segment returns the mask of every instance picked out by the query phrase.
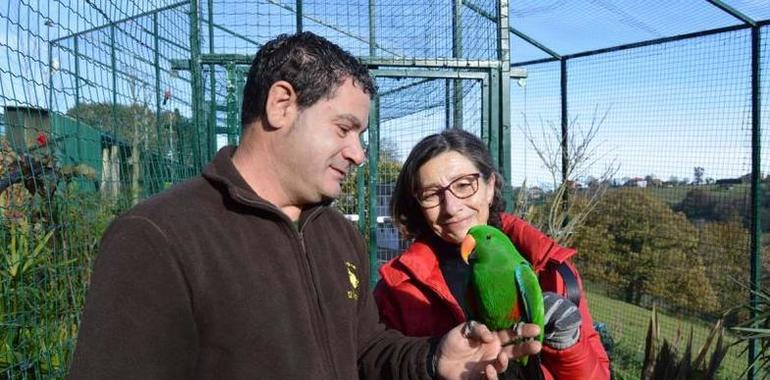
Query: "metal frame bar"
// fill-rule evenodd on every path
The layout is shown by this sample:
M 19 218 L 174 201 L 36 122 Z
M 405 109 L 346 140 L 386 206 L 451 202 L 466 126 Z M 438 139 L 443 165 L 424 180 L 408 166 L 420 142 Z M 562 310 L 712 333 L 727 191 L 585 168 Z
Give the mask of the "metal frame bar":
M 112 102 L 111 113 L 112 129 L 113 137 L 117 138 L 117 120 L 116 107 L 118 103 L 117 98 L 117 78 L 116 61 L 117 61 L 115 45 L 115 26 L 111 24 L 110 31 L 110 65 L 112 73 L 111 77 L 112 89 Z
M 750 249 L 751 253 L 750 268 L 750 292 L 751 318 L 758 316 L 757 306 L 760 302 L 756 292 L 760 290 L 761 268 L 761 244 L 762 234 L 760 214 L 761 198 L 761 113 L 761 29 L 755 25 L 752 29 L 752 49 L 751 62 L 752 76 L 751 80 L 752 100 L 751 118 L 752 122 L 752 150 L 751 163 L 752 167 L 751 180 L 751 193 L 750 197 L 752 206 L 751 213 Z M 750 365 L 758 359 L 761 349 L 757 339 L 752 339 L 749 344 L 747 357 Z M 755 379 L 756 368 L 752 367 L 747 373 L 748 379 Z
M 176 8 L 180 6 L 189 4 L 193 1 L 198 1 L 196 0 L 184 0 L 149 11 L 144 12 L 125 18 L 95 27 L 61 37 L 50 41 L 53 43 L 73 37 L 101 30 L 115 25 L 147 16 Z
M 498 106 L 500 110 L 499 134 L 500 138 L 499 151 L 500 160 L 499 165 L 503 179 L 510 179 L 511 169 L 511 163 L 510 96 L 511 66 L 509 65 L 510 59 L 509 21 L 509 0 L 498 0 L 498 58 L 501 62 L 500 69 L 500 89 Z M 513 212 L 513 190 L 509 180 L 505 180 L 503 184 L 502 192 L 503 197 L 506 201 L 507 211 Z
M 366 217 L 366 200 L 367 194 L 370 198 L 374 195 L 366 185 L 363 171 L 359 170 L 356 178 L 357 198 L 358 220 L 357 222 L 359 231 L 362 236 L 366 236 L 367 223 L 371 223 Z M 376 33 L 375 0 L 369 0 L 368 15 L 369 31 L 369 55 L 373 57 L 376 56 Z M 370 117 L 370 128 L 379 128 L 379 117 L 375 119 Z M 379 152 L 373 153 L 372 149 L 367 149 L 367 159 L 372 160 L 372 154 L 379 154 Z M 376 251 L 375 253 L 375 261 L 369 260 L 372 265 L 371 272 L 377 272 L 373 266 L 376 261 Z M 373 237 L 373 243 L 376 247 L 376 233 Z M 373 122 L 377 122 L 376 126 Z M 375 105 L 378 106 L 377 102 Z
M 260 47 L 263 45 L 257 41 L 250 38 L 234 31 L 221 25 L 215 23 L 207 19 L 200 20 L 204 23 L 209 23 L 214 29 L 218 29 L 232 36 Z M 213 18 L 213 15 L 209 17 Z
M 369 144 L 368 151 L 375 154 L 369 154 L 368 167 L 369 171 L 368 182 L 369 195 L 368 204 L 368 216 L 369 240 L 368 244 L 369 252 L 369 258 L 371 265 L 377 262 L 377 217 L 376 213 L 378 202 L 377 196 L 378 178 L 379 152 L 379 141 L 380 137 L 379 124 L 379 98 L 376 96 L 372 103 L 372 109 L 369 115 L 369 123 L 368 134 Z M 373 289 L 377 282 L 379 275 L 377 270 L 374 267 L 370 272 L 370 289 Z
M 156 130 L 157 146 L 160 153 L 163 145 L 161 130 L 161 93 L 162 91 L 161 86 L 160 53 L 160 48 L 158 36 L 159 32 L 159 26 L 158 17 L 157 13 L 152 15 L 154 36 L 153 43 L 155 71 L 155 85 L 156 89 L 155 93 L 156 107 L 156 118 L 155 122 Z
M 512 33 L 522 39 L 526 42 L 532 45 L 555 58 L 560 60 L 561 56 L 559 54 L 520 31 L 508 25 L 508 31 Z M 472 3 L 468 0 L 462 0 L 463 5 L 485 18 L 493 22 L 498 23 L 495 17 L 487 12 L 483 9 Z
M 741 12 L 719 0 L 707 0 L 708 3 L 710 3 L 721 10 L 727 13 L 745 23 L 755 28 L 757 25 L 756 21 Z
M 295 0 L 295 4 L 296 10 L 295 14 L 296 18 L 296 32 L 300 34 L 303 30 L 303 1 L 301 0 Z
M 695 38 L 728 32 L 747 29 L 751 27 L 747 25 L 735 25 L 732 26 L 708 30 L 655 39 L 594 50 L 581 52 L 562 56 L 562 59 L 569 59 L 586 57 L 595 55 L 632 49 L 642 47 Z M 546 58 L 534 60 L 512 63 L 511 66 L 524 66 L 559 61 L 555 58 Z M 758 28 L 766 25 L 770 25 L 770 20 L 756 22 Z
M 209 152 L 209 157 L 213 157 L 216 151 L 216 128 L 217 124 L 216 91 L 216 80 L 215 65 L 210 65 L 209 68 L 209 113 L 207 123 L 207 148 Z M 215 54 L 214 41 L 214 27 L 213 0 L 207 0 L 207 9 L 210 22 L 208 23 L 209 47 L 209 54 Z
M 423 59 L 417 58 L 408 58 L 404 59 L 396 58 L 360 57 L 361 62 L 369 66 L 383 66 L 406 67 L 459 69 L 468 70 L 480 70 L 492 68 L 498 68 L 502 65 L 498 61 L 457 59 L 447 58 Z M 250 65 L 253 61 L 254 55 L 240 54 L 201 54 L 199 61 L 200 65 L 223 64 L 230 62 L 240 65 Z M 182 59 L 171 59 L 171 68 L 178 70 L 190 70 L 190 60 Z M 513 74 L 520 74 L 522 69 L 518 68 Z
M 562 58 L 560 61 L 560 83 L 561 123 L 561 137 L 560 146 L 561 150 L 562 182 L 564 183 L 569 180 L 569 124 L 568 101 L 568 58 Z M 569 209 L 569 203 L 568 191 L 562 192 L 562 206 L 565 212 Z
M 191 123 L 195 132 L 195 138 L 196 146 L 193 151 L 195 159 L 195 167 L 200 168 L 203 162 L 201 148 L 201 118 L 203 107 L 203 94 L 202 81 L 201 58 L 199 15 L 199 0 L 190 0 L 190 9 L 189 13 L 190 21 L 190 47 L 191 61 L 199 63 L 190 66 L 191 76 L 191 85 L 192 107 Z
M 75 76 L 75 108 L 79 110 L 80 102 L 80 64 L 78 56 L 79 52 L 79 39 L 76 35 L 73 39 L 73 47 L 75 54 L 76 59 L 74 64 Z M 82 147 L 81 128 L 80 116 L 78 112 L 75 119 L 76 121 L 76 129 L 78 137 L 77 139 L 77 146 L 76 148 L 79 161 L 83 159 Z
M 462 32 L 462 14 L 463 0 L 454 0 L 452 8 L 452 56 L 456 59 L 462 59 L 463 55 Z M 462 80 L 457 79 L 452 82 L 452 128 L 463 129 L 463 84 Z
M 419 70 L 412 70 L 387 68 L 388 69 L 373 69 L 369 72 L 376 77 L 416 77 L 425 78 L 448 79 L 463 79 L 484 80 L 488 80 L 488 74 L 485 72 L 471 72 L 449 71 Z

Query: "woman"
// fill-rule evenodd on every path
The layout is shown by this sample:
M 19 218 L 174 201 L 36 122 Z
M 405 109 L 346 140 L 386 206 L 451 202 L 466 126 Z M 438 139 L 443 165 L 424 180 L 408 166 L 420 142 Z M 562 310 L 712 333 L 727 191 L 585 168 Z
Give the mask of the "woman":
M 381 279 L 374 290 L 382 321 L 388 326 L 411 336 L 441 336 L 466 318 L 461 306 L 465 292 L 464 279 L 469 268 L 459 257 L 459 245 L 470 227 L 481 224 L 492 225 L 504 231 L 535 269 L 544 292 L 547 317 L 541 367 L 545 379 L 609 379 L 609 361 L 593 325 L 580 279 L 570 259 L 577 251 L 561 246 L 521 219 L 503 212 L 504 204 L 501 193 L 503 179 L 494 167 L 490 153 L 481 140 L 468 132 L 452 129 L 425 138 L 416 145 L 407 159 L 399 176 L 391 200 L 393 221 L 404 236 L 416 240 L 407 250 L 380 268 Z

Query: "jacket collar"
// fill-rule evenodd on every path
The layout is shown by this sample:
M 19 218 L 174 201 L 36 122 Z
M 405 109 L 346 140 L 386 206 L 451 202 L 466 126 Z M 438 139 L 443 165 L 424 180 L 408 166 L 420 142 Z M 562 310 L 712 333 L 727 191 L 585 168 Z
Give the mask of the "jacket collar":
M 431 289 L 439 296 L 450 300 L 456 304 L 452 295 L 438 267 L 439 263 L 436 254 L 436 248 L 445 243 L 432 233 L 429 237 L 423 237 L 416 239 L 405 252 L 380 268 L 380 274 L 384 281 L 392 286 L 396 286 L 403 282 L 411 280 Z M 549 245 L 554 245 L 553 249 L 549 249 L 545 252 L 536 252 L 539 257 L 528 257 L 536 271 L 542 271 L 549 262 L 560 263 L 574 255 L 576 251 L 570 248 L 559 247 L 548 238 Z M 514 230 L 526 228 L 535 231 L 533 227 L 520 218 L 507 213 L 501 213 L 502 229 L 508 236 L 514 235 Z M 547 237 L 538 231 L 537 237 L 543 238 Z M 525 239 L 533 238 L 527 235 L 519 237 Z M 532 255 L 533 252 L 522 252 L 526 255 Z
M 241 205 L 266 211 L 279 215 L 291 223 L 287 216 L 276 206 L 258 195 L 245 180 L 232 162 L 232 157 L 236 150 L 236 146 L 225 146 L 218 151 L 212 161 L 202 170 L 202 176 L 215 186 L 223 190 L 232 200 Z M 304 225 L 309 219 L 313 218 L 322 212 L 332 201 L 327 201 L 317 204 L 311 205 L 303 210 L 300 215 L 299 222 L 300 227 Z
M 465 320 L 465 314 L 461 307 L 450 291 L 439 268 L 439 263 L 436 253 L 436 249 L 445 243 L 435 236 L 416 240 L 404 253 L 380 268 L 380 274 L 384 281 L 392 286 L 396 286 L 406 281 L 411 280 L 430 290 L 447 304 L 458 322 Z M 401 270 L 393 270 L 399 266 Z

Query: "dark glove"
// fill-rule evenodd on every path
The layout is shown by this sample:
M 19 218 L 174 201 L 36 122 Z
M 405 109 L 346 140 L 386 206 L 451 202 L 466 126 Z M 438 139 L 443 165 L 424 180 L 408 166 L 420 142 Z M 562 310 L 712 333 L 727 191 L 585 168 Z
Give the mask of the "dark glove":
M 579 309 L 573 302 L 564 297 L 552 292 L 543 292 L 544 300 L 545 320 L 544 331 L 544 344 L 552 348 L 559 350 L 564 350 L 574 345 L 578 341 L 580 336 L 581 316 Z

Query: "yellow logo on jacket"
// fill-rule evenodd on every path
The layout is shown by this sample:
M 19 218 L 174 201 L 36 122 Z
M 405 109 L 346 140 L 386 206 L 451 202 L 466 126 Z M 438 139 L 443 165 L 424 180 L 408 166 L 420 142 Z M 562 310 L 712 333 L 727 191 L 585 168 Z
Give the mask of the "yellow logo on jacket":
M 357 300 L 359 295 L 358 293 L 359 289 L 359 282 L 358 278 L 356 274 L 356 266 L 349 262 L 345 262 L 349 281 L 351 286 L 351 289 L 347 291 L 347 297 L 352 300 Z

